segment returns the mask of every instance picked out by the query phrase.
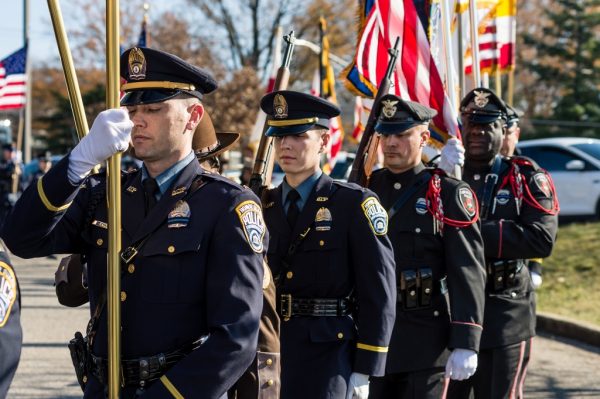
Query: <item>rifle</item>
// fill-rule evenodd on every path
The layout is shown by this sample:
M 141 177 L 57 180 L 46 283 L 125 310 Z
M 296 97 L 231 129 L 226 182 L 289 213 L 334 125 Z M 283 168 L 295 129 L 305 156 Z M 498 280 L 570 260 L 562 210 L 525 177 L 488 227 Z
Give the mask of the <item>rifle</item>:
M 388 49 L 389 59 L 386 72 L 379 85 L 365 129 L 357 150 L 356 156 L 353 162 L 351 172 L 348 181 L 356 183 L 364 187 L 368 186 L 369 181 L 373 166 L 375 162 L 379 140 L 379 135 L 375 134 L 375 127 L 380 111 L 380 98 L 387 94 L 391 85 L 391 81 L 399 53 L 398 48 L 400 38 L 396 38 L 394 48 Z
M 260 198 L 263 190 L 270 185 L 271 175 L 274 160 L 273 157 L 273 143 L 272 138 L 264 135 L 268 127 L 268 118 L 263 128 L 263 134 L 260 141 L 253 167 L 253 171 L 249 183 L 249 188 Z M 295 43 L 294 31 L 283 37 L 287 44 L 282 63 L 278 70 L 274 86 L 273 91 L 283 90 L 287 88 L 289 77 L 289 68 Z

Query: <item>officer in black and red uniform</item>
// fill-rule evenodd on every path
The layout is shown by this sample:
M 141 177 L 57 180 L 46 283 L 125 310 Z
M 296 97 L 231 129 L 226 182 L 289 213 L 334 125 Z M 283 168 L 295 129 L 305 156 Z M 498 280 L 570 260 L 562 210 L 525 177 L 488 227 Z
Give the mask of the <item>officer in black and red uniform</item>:
M 498 155 L 507 126 L 507 110 L 504 102 L 489 89 L 477 88 L 468 93 L 461 103 L 461 115 L 466 155 L 463 178 L 477 194 L 482 222 L 482 233 L 485 247 L 487 279 L 485 313 L 478 370 L 470 380 L 450 383 L 449 397 L 465 398 L 472 389 L 476 397 L 488 399 L 516 397 L 522 389 L 523 382 L 519 377 L 523 368 L 526 341 L 535 335 L 535 298 L 526 259 L 549 256 L 554 245 L 557 229 L 558 202 L 550 176 L 527 158 L 517 156 L 508 158 Z
M 10 261 L 7 251 L 5 251 L 4 245 L 0 240 L 0 355 L 0 398 L 5 398 L 17 368 L 20 359 L 23 337 L 20 317 L 21 311 L 21 301 L 19 285 L 17 278 Z
M 263 300 L 263 260 L 267 245 L 267 235 L 258 198 L 249 190 L 201 168 L 192 149 L 192 136 L 205 111 L 200 98 L 216 88 L 216 83 L 208 73 L 170 54 L 147 48 L 132 48 L 121 55 L 121 75 L 127 82 L 121 87 L 125 94 L 120 103 L 128 110 L 116 109 L 100 112 L 89 132 L 71 152 L 23 194 L 4 226 L 2 234 L 9 248 L 20 257 L 37 257 L 55 253 L 77 253 L 85 255 L 90 306 L 94 314 L 88 339 L 91 361 L 82 379 L 85 384 L 84 398 L 105 398 L 107 383 L 107 320 L 106 291 L 108 231 L 105 174 L 88 176 L 93 167 L 118 151 L 125 151 L 131 139 L 137 157 L 145 162 L 140 170 L 124 176 L 122 180 L 122 219 L 121 342 L 122 398 L 221 398 L 255 359 L 259 324 Z M 220 143 L 214 142 L 206 147 L 216 148 Z
M 368 394 L 368 377 L 384 375 L 386 356 L 395 313 L 395 278 L 392 248 L 387 235 L 387 215 L 374 193 L 355 184 L 335 182 L 321 171 L 319 161 L 327 146 L 329 138 L 329 119 L 339 115 L 339 108 L 327 101 L 307 94 L 290 91 L 277 91 L 263 97 L 261 107 L 270 117 L 267 135 L 273 136 L 276 159 L 286 175 L 282 185 L 266 192 L 263 201 L 265 221 L 271 235 L 268 251 L 268 261 L 276 280 L 278 310 L 281 318 L 282 399 L 299 398 L 366 398 Z
M 385 168 L 372 173 L 369 186 L 380 198 L 390 217 L 389 236 L 394 248 L 398 289 L 396 319 L 386 365 L 386 376 L 371 379 L 370 398 L 424 399 L 441 397 L 448 381 L 444 376 L 460 380 L 468 378 L 475 372 L 483 321 L 485 279 L 484 254 L 475 198 L 468 185 L 449 177 L 439 169 L 426 168 L 421 161 L 422 151 L 430 136 L 428 126 L 436 111 L 415 102 L 405 101 L 393 94 L 382 97 L 382 109 L 375 131 L 381 134 Z

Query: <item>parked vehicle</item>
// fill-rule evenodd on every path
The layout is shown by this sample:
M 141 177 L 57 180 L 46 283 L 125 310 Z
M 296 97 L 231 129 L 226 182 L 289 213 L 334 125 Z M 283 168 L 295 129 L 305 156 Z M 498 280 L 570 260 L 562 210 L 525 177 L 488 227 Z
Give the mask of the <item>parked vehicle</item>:
M 521 154 L 534 160 L 543 168 L 550 172 L 555 185 L 561 208 L 560 216 L 571 216 L 600 217 L 600 140 L 596 139 L 573 137 L 554 138 L 527 140 L 519 142 L 517 147 Z

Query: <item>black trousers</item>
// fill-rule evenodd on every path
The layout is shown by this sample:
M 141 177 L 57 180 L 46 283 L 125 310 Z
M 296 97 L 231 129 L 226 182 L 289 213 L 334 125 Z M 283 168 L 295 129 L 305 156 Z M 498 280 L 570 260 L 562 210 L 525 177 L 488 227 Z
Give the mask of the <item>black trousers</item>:
M 444 389 L 444 368 L 439 367 L 413 372 L 407 372 L 403 373 L 389 374 L 383 377 L 371 377 L 369 387 L 369 399 L 441 399 Z
M 451 381 L 449 386 L 447 399 L 513 399 L 522 398 L 522 392 L 526 371 L 527 364 L 529 360 L 530 340 L 497 348 L 480 350 L 478 358 L 478 367 L 476 372 L 469 380 L 459 381 Z

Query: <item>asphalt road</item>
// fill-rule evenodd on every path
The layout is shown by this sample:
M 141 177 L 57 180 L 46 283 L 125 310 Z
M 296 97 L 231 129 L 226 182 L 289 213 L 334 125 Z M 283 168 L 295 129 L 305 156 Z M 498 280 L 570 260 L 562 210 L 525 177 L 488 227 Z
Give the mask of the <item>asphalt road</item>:
M 31 260 L 23 260 L 13 256 L 13 261 L 22 290 L 22 319 L 24 331 L 24 343 L 21 361 L 7 398 L 24 399 L 69 399 L 82 397 L 81 390 L 77 384 L 66 344 L 76 330 L 84 331 L 89 314 L 86 306 L 74 309 L 66 308 L 57 303 L 53 286 L 53 276 L 59 259 L 42 258 Z M 600 398 L 600 348 L 594 348 L 568 340 L 556 339 L 547 335 L 542 335 L 534 341 L 532 363 L 529 368 L 526 386 L 526 398 L 533 399 Z

